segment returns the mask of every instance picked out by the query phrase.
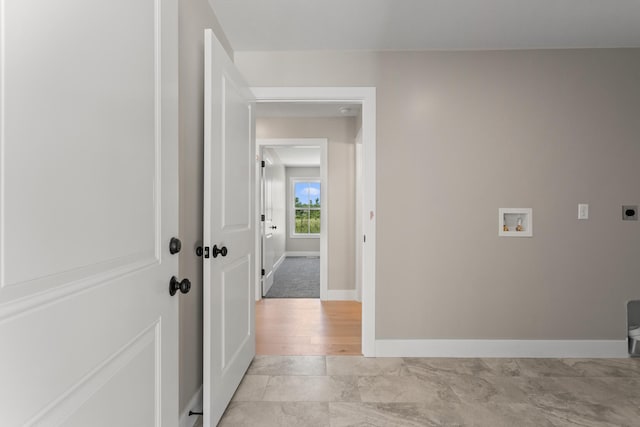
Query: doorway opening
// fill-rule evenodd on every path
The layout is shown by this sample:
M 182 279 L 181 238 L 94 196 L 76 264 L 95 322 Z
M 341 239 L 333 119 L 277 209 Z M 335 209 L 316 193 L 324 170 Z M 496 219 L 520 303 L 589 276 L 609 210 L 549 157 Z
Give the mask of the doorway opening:
M 257 156 L 265 166 L 260 169 L 263 178 L 257 187 L 260 193 L 256 205 L 262 207 L 257 217 L 265 219 L 258 225 L 261 230 L 256 250 L 262 265 L 257 269 L 265 274 L 256 283 L 262 285 L 256 295 L 256 340 L 258 354 L 298 355 L 362 354 L 362 246 L 363 242 L 362 215 L 363 188 L 362 181 L 362 102 L 338 101 L 305 103 L 293 102 L 263 102 L 256 109 Z M 289 260 L 300 265 L 318 263 L 321 283 L 320 300 L 293 299 L 296 295 L 276 293 L 279 278 L 286 275 L 287 269 L 281 270 Z
M 376 89 L 372 87 L 253 87 L 251 90 L 257 103 L 292 103 L 296 104 L 341 102 L 361 105 L 361 125 L 358 137 L 361 144 L 359 152 L 361 169 L 361 210 L 357 216 L 360 220 L 361 233 L 358 237 L 361 264 L 358 270 L 361 275 L 361 287 L 358 295 L 361 299 L 361 352 L 366 357 L 376 356 L 375 345 L 375 322 L 376 244 Z M 256 236 L 256 254 L 259 250 L 257 235 Z M 256 277 L 255 283 L 259 283 L 260 278 Z M 256 269 L 257 277 L 260 270 Z
M 260 236 L 258 256 L 260 261 L 261 280 L 256 288 L 256 298 L 314 298 L 327 299 L 327 258 L 328 212 L 327 205 L 329 192 L 327 165 L 328 140 L 320 138 L 287 138 L 283 139 L 257 139 L 257 147 L 260 163 L 257 175 L 260 181 L 258 186 L 260 214 Z M 270 118 L 264 118 L 263 126 L 269 122 Z M 258 107 L 258 117 L 263 113 Z

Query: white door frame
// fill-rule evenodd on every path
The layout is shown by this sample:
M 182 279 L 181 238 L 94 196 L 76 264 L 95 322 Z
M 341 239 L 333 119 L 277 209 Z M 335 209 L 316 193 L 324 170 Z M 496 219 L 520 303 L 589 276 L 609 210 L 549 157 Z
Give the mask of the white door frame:
M 327 160 L 328 158 L 328 140 L 325 138 L 286 138 L 282 139 L 256 139 L 256 144 L 259 155 L 259 160 L 262 160 L 262 151 L 264 147 L 291 146 L 318 146 L 320 149 L 320 180 L 322 200 L 321 208 L 320 241 L 320 300 L 327 300 L 328 296 L 328 196 L 329 193 Z M 257 222 L 256 227 L 256 254 L 261 254 L 260 240 L 262 235 L 260 220 L 260 215 L 264 212 L 257 212 L 256 215 Z M 256 284 L 261 283 L 261 270 L 260 263 L 262 256 L 256 256 Z M 261 177 L 258 170 L 256 176 L 256 200 L 258 201 L 260 196 L 258 191 Z M 256 302 L 262 298 L 260 286 L 256 286 Z M 285 227 L 285 232 L 289 232 L 289 223 Z M 256 203 L 257 209 L 261 209 L 260 204 Z M 260 166 L 260 162 L 256 162 L 258 169 Z M 289 182 L 284 183 L 288 188 Z M 288 199 L 286 202 L 288 212 Z
M 376 87 L 252 87 L 257 102 L 297 102 L 301 103 L 326 102 L 341 102 L 360 103 L 362 107 L 362 186 L 363 190 L 362 221 L 363 239 L 367 238 L 362 247 L 362 352 L 365 357 L 375 357 L 375 305 L 376 245 L 376 96 Z
M 356 262 L 354 280 L 355 278 L 356 299 L 361 302 L 362 300 L 362 241 L 363 237 L 362 224 L 362 198 L 362 129 L 359 129 L 356 137 L 354 150 L 355 164 L 355 193 L 356 197 L 355 210 L 355 258 Z

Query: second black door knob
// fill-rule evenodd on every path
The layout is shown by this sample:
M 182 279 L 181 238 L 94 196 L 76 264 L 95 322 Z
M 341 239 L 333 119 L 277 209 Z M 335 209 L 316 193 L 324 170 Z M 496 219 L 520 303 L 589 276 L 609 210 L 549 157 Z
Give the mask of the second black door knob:
M 181 293 L 185 294 L 189 292 L 191 287 L 190 280 L 186 278 L 180 281 L 174 276 L 171 277 L 169 291 L 171 296 L 174 296 L 179 289 Z
M 217 247 L 217 245 L 214 245 L 212 249 L 212 255 L 215 259 L 218 255 L 222 255 L 220 256 L 224 257 L 226 256 L 228 252 L 226 247 L 224 246 L 223 246 L 220 248 Z

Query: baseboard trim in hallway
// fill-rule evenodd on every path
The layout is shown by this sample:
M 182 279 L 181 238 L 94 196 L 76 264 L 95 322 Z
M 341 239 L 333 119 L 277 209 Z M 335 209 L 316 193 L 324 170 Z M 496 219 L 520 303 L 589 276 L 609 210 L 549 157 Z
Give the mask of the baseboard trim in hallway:
M 356 289 L 346 290 L 332 290 L 328 290 L 327 301 L 357 301 Z

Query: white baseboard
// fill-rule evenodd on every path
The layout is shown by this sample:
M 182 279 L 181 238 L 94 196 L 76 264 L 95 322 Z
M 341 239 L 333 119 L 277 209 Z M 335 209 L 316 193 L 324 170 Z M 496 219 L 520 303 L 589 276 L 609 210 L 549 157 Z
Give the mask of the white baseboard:
M 469 340 L 463 339 L 457 340 L 436 339 L 432 340 L 375 340 L 375 357 L 519 357 L 550 358 L 558 357 L 569 358 L 621 358 L 628 357 L 628 347 L 627 340 Z
M 279 259 L 275 262 L 273 268 L 273 272 L 275 272 L 279 267 L 285 259 L 286 257 L 286 253 L 283 253 Z
M 283 255 L 286 257 L 296 257 L 315 256 L 320 256 L 320 252 L 318 251 L 288 251 Z
M 331 301 L 335 301 L 346 300 L 353 301 L 357 300 L 356 289 L 350 290 L 328 290 L 327 299 L 325 299 Z
M 266 295 L 268 293 L 272 286 L 274 281 L 273 280 L 273 272 L 267 277 L 262 277 L 261 282 L 262 288 L 263 286 L 262 292 L 262 296 Z
M 203 407 L 203 389 L 201 385 L 198 390 L 192 397 L 188 403 L 184 411 L 181 415 L 179 421 L 179 427 L 191 427 L 195 424 L 199 417 L 195 415 L 189 416 L 189 411 L 193 410 L 194 411 L 201 412 Z

